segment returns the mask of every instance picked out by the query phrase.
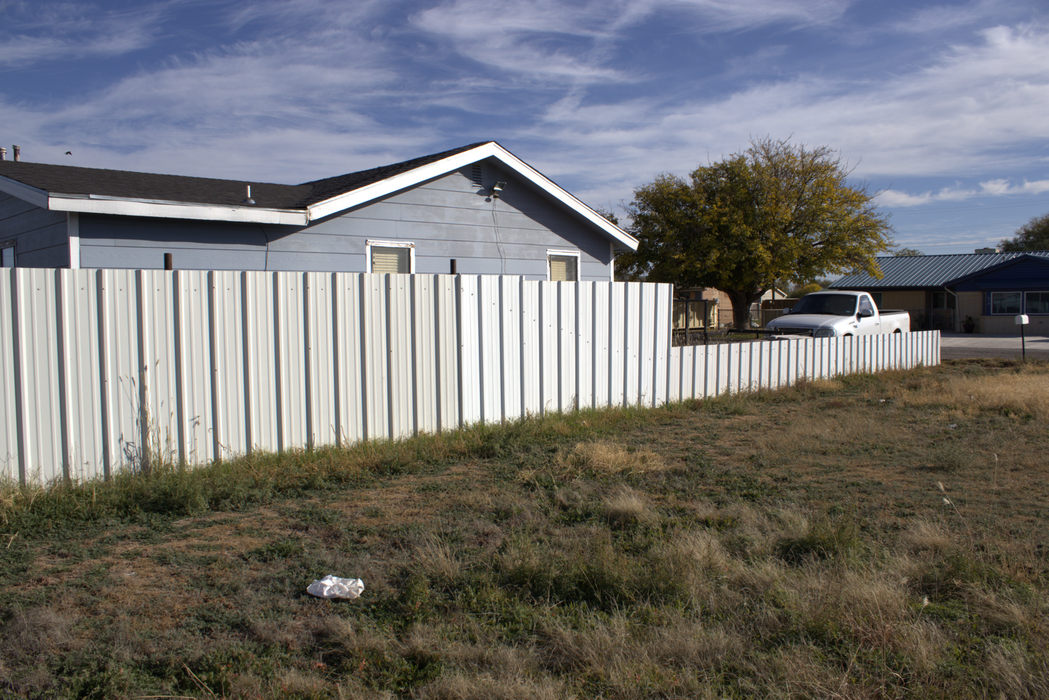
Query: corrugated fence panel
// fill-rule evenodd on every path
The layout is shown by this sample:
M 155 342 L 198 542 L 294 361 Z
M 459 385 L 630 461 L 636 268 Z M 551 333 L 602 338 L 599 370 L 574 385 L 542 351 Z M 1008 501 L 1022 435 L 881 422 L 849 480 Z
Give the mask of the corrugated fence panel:
M 501 362 L 502 376 L 502 409 L 504 420 L 514 420 L 522 416 L 522 340 L 521 336 L 522 326 L 520 318 L 521 314 L 521 277 L 500 277 L 500 314 L 502 358 Z
M 67 462 L 65 469 L 71 479 L 82 481 L 105 475 L 105 455 L 103 447 L 101 411 L 102 403 L 101 388 L 99 384 L 99 276 L 96 271 L 76 270 L 58 276 L 61 299 L 62 356 L 64 364 L 63 391 L 65 396 L 64 449 Z M 156 370 L 174 376 L 174 352 L 165 364 L 162 359 Z M 177 424 L 174 420 L 176 413 L 172 405 L 169 429 L 177 441 Z M 0 344 L 6 347 L 4 332 L 0 328 Z M 177 443 L 171 445 L 173 458 L 177 459 Z M 0 359 L 5 364 L 0 370 L 0 377 L 6 372 L 7 359 Z M 164 311 L 170 318 L 174 312 L 170 307 Z M 0 314 L 3 314 L 3 300 L 0 298 Z M 13 391 L 4 395 L 13 397 Z M 0 379 L 0 390 L 4 382 Z
M 670 402 L 676 402 L 682 400 L 682 374 L 684 370 L 683 365 L 683 354 L 680 348 L 672 348 L 669 353 L 667 383 L 667 400 Z
M 760 376 L 761 346 L 753 343 L 740 343 L 739 347 L 738 376 L 738 386 L 737 391 L 744 392 L 757 390 L 759 388 Z
M 276 310 L 278 318 L 276 333 L 278 348 L 278 377 L 280 405 L 281 446 L 285 449 L 308 445 L 309 436 L 307 390 L 307 376 L 305 294 L 303 273 L 276 272 L 277 290 Z
M 667 402 L 667 390 L 670 344 L 673 303 L 673 286 L 668 284 L 661 284 L 656 286 L 656 304 L 654 320 L 655 331 L 654 342 L 654 399 L 656 406 Z
M 188 463 L 201 463 L 214 459 L 214 444 L 211 436 L 213 422 L 211 388 L 210 339 L 211 330 L 208 308 L 208 292 L 207 273 L 198 271 L 179 271 L 175 273 L 177 310 L 176 351 L 178 358 L 179 448 L 181 460 Z
M 657 304 L 656 293 L 659 287 L 655 285 L 640 285 L 639 327 L 639 351 L 637 372 L 638 376 L 638 387 L 637 404 L 651 406 L 655 404 L 656 322 Z
M 522 409 L 526 415 L 536 415 L 542 412 L 542 368 L 541 364 L 542 348 L 541 315 L 541 299 L 540 282 L 522 280 L 521 285 L 521 385 Z
M 414 301 L 413 326 L 413 376 L 415 396 L 415 428 L 418 433 L 434 433 L 439 430 L 438 393 L 438 366 L 439 348 L 436 330 L 437 288 L 438 278 L 432 275 L 414 275 L 409 278 L 409 282 L 412 286 L 412 297 Z
M 587 282 L 576 285 L 576 304 L 575 315 L 577 327 L 575 355 L 576 359 L 575 372 L 575 392 L 578 408 L 585 409 L 594 407 L 594 333 L 593 302 L 594 288 L 597 283 Z
M 439 430 L 454 430 L 461 424 L 460 403 L 460 368 L 458 350 L 460 345 L 459 332 L 459 315 L 457 277 L 442 275 L 436 277 L 435 322 L 437 337 L 436 351 L 437 355 L 437 398 Z
M 860 338 L 801 340 L 670 348 L 671 287 L 664 285 L 535 282 L 516 277 L 425 276 L 322 273 L 0 270 L 0 388 L 9 399 L 0 406 L 0 478 L 25 482 L 94 478 L 120 468 L 143 468 L 154 456 L 197 464 L 258 449 L 275 450 L 403 436 L 575 407 L 660 403 L 790 385 L 798 379 L 939 363 L 938 332 Z
M 639 374 L 639 364 L 642 351 L 641 344 L 642 323 L 641 318 L 641 304 L 640 291 L 643 285 L 636 283 L 625 283 L 622 312 L 624 319 L 623 380 L 623 405 L 636 405 L 640 399 L 641 384 Z
M 307 446 L 334 445 L 338 440 L 339 430 L 337 414 L 337 381 L 334 328 L 334 313 L 332 289 L 333 282 L 331 273 L 308 272 L 303 274 L 304 292 L 305 344 L 304 353 L 307 370 L 305 374 L 308 436 Z
M 212 356 L 214 432 L 216 455 L 224 460 L 247 452 L 250 447 L 248 405 L 245 379 L 244 314 L 240 273 L 228 271 L 210 273 L 210 304 L 214 327 L 212 335 Z
M 336 345 L 335 358 L 335 398 L 338 416 L 338 428 L 337 441 L 341 443 L 352 443 L 365 439 L 363 369 L 362 350 L 361 275 L 338 273 L 333 276 L 333 305 L 335 310 L 333 340 Z
M 22 482 L 19 465 L 22 458 L 19 451 L 18 422 L 17 415 L 21 391 L 15 377 L 15 358 L 14 297 L 17 287 L 18 277 L 13 269 L 0 269 L 0 390 L 4 399 L 0 404 L 0 480 L 7 482 Z
M 541 412 L 556 411 L 559 397 L 558 340 L 558 303 L 556 282 L 539 282 L 540 298 L 540 374 Z
M 477 308 L 478 338 L 477 345 L 480 386 L 480 410 L 481 420 L 486 423 L 499 423 L 503 421 L 502 370 L 502 334 L 500 288 L 498 277 L 487 276 L 478 278 L 477 291 Z
M 146 442 L 151 456 L 166 461 L 179 461 L 178 385 L 176 342 L 175 290 L 172 276 L 159 271 L 137 271 L 143 311 L 141 349 L 143 364 L 143 387 Z M 81 304 L 83 312 L 89 312 L 90 304 Z M 96 399 L 91 403 L 92 407 L 100 405 Z M 89 326 L 83 325 L 82 332 L 88 332 Z M 92 355 L 97 359 L 97 339 L 96 350 Z M 77 275 L 71 279 L 85 279 Z M 80 350 L 90 352 L 87 346 Z
M 626 336 L 627 320 L 625 316 L 626 295 L 629 284 L 613 284 L 611 288 L 610 299 L 608 310 L 610 329 L 609 338 L 609 380 L 610 384 L 609 405 L 626 405 L 626 369 L 627 359 Z
M 557 369 L 556 373 L 551 369 L 551 374 L 557 374 L 557 398 L 553 408 L 557 411 L 566 411 L 575 409 L 578 404 L 576 377 L 576 354 L 577 350 L 576 337 L 576 291 L 579 284 L 567 282 L 552 282 L 556 298 L 556 334 L 557 354 L 554 360 L 554 365 Z
M 61 435 L 60 392 L 58 373 L 55 283 L 51 272 L 41 269 L 16 270 L 19 285 L 15 323 L 17 360 L 16 367 L 16 380 L 21 390 L 19 406 L 22 419 L 21 442 L 23 446 L 20 470 L 22 480 L 47 481 L 62 477 L 63 451 Z
M 482 394 L 480 358 L 480 347 L 481 341 L 478 307 L 478 277 L 459 276 L 457 280 L 459 288 L 459 356 L 460 378 L 460 417 L 462 424 L 473 424 L 482 420 Z
M 140 318 L 138 285 L 135 270 L 103 270 L 103 342 L 103 397 L 106 407 L 103 426 L 109 464 L 111 469 L 127 466 L 140 467 L 148 454 L 142 431 L 143 424 L 142 375 L 145 362 L 140 356 Z M 198 459 L 206 462 L 214 457 L 210 452 L 205 452 Z M 210 413 L 207 419 L 201 423 L 205 429 L 210 423 Z M 209 376 L 206 368 L 203 373 L 205 380 Z M 202 316 L 207 317 L 205 304 Z
M 244 272 L 241 277 L 242 296 L 244 300 L 244 323 L 243 336 L 246 403 L 248 419 L 248 450 L 276 451 L 280 449 L 280 409 L 278 373 L 278 347 L 276 341 L 275 277 L 271 275 Z
M 610 293 L 613 283 L 593 283 L 593 307 L 592 312 L 593 334 L 593 371 L 594 405 L 598 407 L 608 406 L 610 402 Z
M 386 288 L 384 274 L 363 274 L 361 278 L 362 292 L 362 314 L 361 331 L 363 360 L 365 435 L 366 439 L 382 439 L 389 438 L 388 368 L 386 314 Z
M 390 274 L 386 276 L 388 351 L 390 436 L 396 439 L 408 437 L 415 433 L 414 350 L 413 331 L 414 327 L 412 291 L 409 274 Z

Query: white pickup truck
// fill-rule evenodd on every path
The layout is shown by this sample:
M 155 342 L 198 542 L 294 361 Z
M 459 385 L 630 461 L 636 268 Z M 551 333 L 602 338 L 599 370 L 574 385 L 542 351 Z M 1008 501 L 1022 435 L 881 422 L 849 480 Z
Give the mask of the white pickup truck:
M 910 332 L 910 317 L 907 311 L 880 311 L 868 293 L 853 291 L 837 290 L 811 293 L 803 297 L 786 313 L 768 323 L 765 329 L 779 335 L 809 335 L 818 338 L 900 333 Z

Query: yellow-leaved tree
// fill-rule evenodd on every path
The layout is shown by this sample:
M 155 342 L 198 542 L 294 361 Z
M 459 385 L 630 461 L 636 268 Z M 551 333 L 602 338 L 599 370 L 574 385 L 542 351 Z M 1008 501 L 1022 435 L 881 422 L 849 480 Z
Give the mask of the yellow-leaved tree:
M 849 184 L 850 171 L 829 147 L 810 148 L 768 138 L 754 141 L 747 151 L 693 171 L 688 181 L 672 175 L 661 175 L 653 182 L 636 189 L 630 209 L 632 234 L 641 242 L 636 252 L 618 256 L 616 263 L 621 278 L 673 283 L 679 288 L 711 287 L 724 291 L 732 302 L 734 326 L 745 328 L 750 306 L 777 280 L 800 283 L 831 274 L 863 270 L 880 277 L 875 256 L 893 245 L 888 217 L 877 210 L 864 183 Z

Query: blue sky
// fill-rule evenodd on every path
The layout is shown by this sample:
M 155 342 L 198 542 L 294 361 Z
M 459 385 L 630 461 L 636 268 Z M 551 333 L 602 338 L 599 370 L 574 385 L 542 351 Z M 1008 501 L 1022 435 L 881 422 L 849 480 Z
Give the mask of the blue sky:
M 965 252 L 997 242 L 1034 216 L 1049 213 L 1049 7 L 1041 0 L 946 2 L 875 0 L 515 0 L 359 0 L 177 0 L 92 3 L 0 0 L 0 145 L 20 144 L 24 160 L 156 172 L 295 183 L 386 164 L 479 141 L 495 140 L 590 205 L 615 211 L 662 171 L 684 176 L 696 167 L 746 149 L 751 138 L 768 137 L 835 149 L 892 215 L 896 243 L 932 254 Z

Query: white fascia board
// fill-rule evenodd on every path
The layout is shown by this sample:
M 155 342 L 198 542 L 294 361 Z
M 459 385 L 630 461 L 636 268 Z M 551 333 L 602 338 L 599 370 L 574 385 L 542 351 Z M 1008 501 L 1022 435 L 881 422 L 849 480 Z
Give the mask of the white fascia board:
M 315 204 L 308 208 L 310 221 L 323 218 L 435 178 L 487 158 L 494 158 L 582 216 L 623 246 L 635 251 L 640 243 L 625 231 L 612 223 L 495 142 L 489 142 L 469 150 Z
M 272 209 L 144 200 L 121 199 L 104 197 L 51 194 L 48 198 L 46 208 L 57 211 L 175 219 L 186 219 L 304 226 L 307 222 L 307 212 L 300 210 Z
M 478 147 L 414 169 L 315 204 L 308 207 L 310 221 L 320 219 L 410 187 L 461 168 L 488 157 L 494 155 L 492 147 L 497 145 L 490 142 Z
M 48 193 L 44 191 L 5 177 L 0 177 L 0 191 L 27 202 L 33 205 L 44 209 L 48 209 Z

